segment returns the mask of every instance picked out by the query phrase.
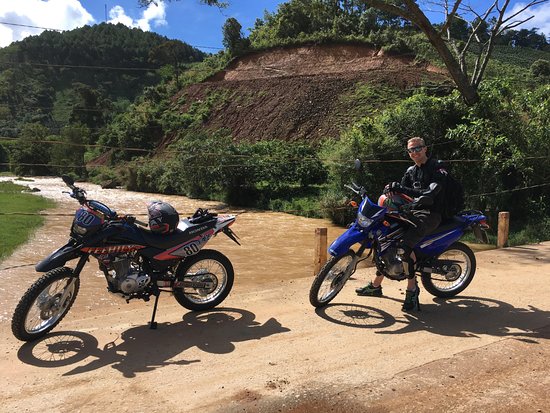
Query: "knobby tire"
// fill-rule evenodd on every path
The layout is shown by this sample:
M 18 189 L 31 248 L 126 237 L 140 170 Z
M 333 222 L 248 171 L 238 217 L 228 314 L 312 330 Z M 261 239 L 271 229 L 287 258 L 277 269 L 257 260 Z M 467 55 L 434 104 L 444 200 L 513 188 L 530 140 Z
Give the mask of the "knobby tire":
M 211 309 L 223 302 L 230 292 L 232 288 L 234 280 L 234 272 L 233 267 L 229 259 L 219 251 L 206 249 L 200 251 L 196 254 L 186 259 L 178 268 L 176 272 L 176 277 L 178 281 L 183 281 L 187 273 L 192 266 L 200 262 L 209 260 L 218 263 L 224 270 L 226 277 L 226 282 L 222 289 L 210 300 L 200 303 L 194 301 L 188 297 L 189 294 L 184 291 L 184 288 L 174 288 L 173 293 L 176 300 L 183 307 L 193 311 L 202 311 Z
M 19 302 L 14 312 L 11 326 L 12 332 L 16 338 L 22 341 L 32 341 L 44 336 L 61 322 L 72 306 L 79 291 L 80 279 L 74 276 L 73 270 L 67 267 L 60 267 L 48 272 L 31 285 Z M 26 327 L 27 318 L 33 305 L 42 293 L 51 285 L 55 282 L 65 279 L 68 281 L 75 278 L 74 291 L 68 299 L 63 305 L 56 319 L 50 324 L 47 323 L 44 328 L 40 328 L 35 331 L 28 331 Z
M 340 292 L 347 281 L 347 279 L 342 279 L 339 283 L 337 277 L 343 277 L 350 263 L 345 267 L 344 272 L 340 272 L 337 274 L 332 274 L 331 271 L 334 267 L 344 259 L 351 258 L 350 264 L 351 263 L 355 254 L 355 253 L 351 250 L 338 257 L 331 257 L 324 265 L 316 276 L 312 284 L 309 295 L 309 299 L 312 306 L 317 307 L 323 307 L 332 301 L 338 294 Z M 333 276 L 333 280 L 331 282 L 331 289 L 329 294 L 325 297 L 319 297 L 320 290 L 324 282 L 329 276 Z M 334 281 L 336 281 L 336 285 L 332 289 Z
M 437 297 L 446 298 L 454 297 L 455 296 L 466 289 L 473 279 L 476 271 L 476 259 L 472 250 L 466 245 L 460 242 L 455 242 L 448 248 L 441 255 L 454 251 L 459 251 L 467 257 L 469 261 L 470 267 L 467 274 L 463 276 L 463 280 L 455 287 L 448 289 L 443 289 L 437 286 L 432 278 L 432 274 L 428 273 L 421 273 L 421 280 L 424 287 L 429 293 Z M 434 278 L 443 277 L 445 275 L 438 274 L 433 274 Z

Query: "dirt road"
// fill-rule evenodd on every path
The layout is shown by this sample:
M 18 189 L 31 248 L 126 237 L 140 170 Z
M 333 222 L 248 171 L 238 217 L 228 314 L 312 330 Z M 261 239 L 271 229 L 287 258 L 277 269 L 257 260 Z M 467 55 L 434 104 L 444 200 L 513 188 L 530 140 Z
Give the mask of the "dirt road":
M 326 412 L 426 412 L 430 411 L 483 412 L 550 412 L 550 283 L 550 243 L 478 253 L 478 274 L 463 295 L 451 300 L 434 299 L 423 291 L 421 295 L 422 313 L 406 314 L 401 312 L 404 283 L 386 282 L 383 298 L 356 297 L 353 290 L 373 275 L 373 269 L 361 268 L 329 307 L 316 311 L 309 305 L 307 296 L 310 284 L 311 255 L 292 256 L 292 266 L 301 268 L 295 278 L 281 277 L 278 261 L 284 266 L 292 249 L 300 249 L 288 232 L 287 250 L 264 257 L 259 253 L 248 261 L 225 241 L 215 245 L 234 261 L 237 277 L 233 292 L 218 310 L 199 314 L 182 309 L 169 295 L 162 296 L 157 316 L 158 330 L 149 330 L 147 325 L 152 309 L 151 303 L 118 301 L 107 294 L 92 268 L 84 275 L 75 307 L 57 329 L 41 341 L 24 345 L 11 336 L 8 316 L 0 319 L 0 369 L 3 378 L 0 412 L 28 411 L 75 412 L 119 411 L 124 412 Z M 5 314 L 11 312 L 15 303 L 9 290 L 12 281 L 19 293 L 36 277 L 27 269 L 10 271 L 0 289 Z M 39 232 L 24 249 L 42 252 L 45 241 L 66 235 Z M 237 222 L 234 227 L 245 243 L 251 232 L 242 218 L 241 232 Z M 0 266 L 17 265 L 24 256 L 23 248 Z M 248 220 L 271 218 L 265 214 L 250 212 Z M 255 234 L 266 242 L 270 237 L 257 227 Z M 255 245 L 246 248 L 261 250 L 258 239 L 250 238 Z M 287 219 L 295 226 L 294 216 Z

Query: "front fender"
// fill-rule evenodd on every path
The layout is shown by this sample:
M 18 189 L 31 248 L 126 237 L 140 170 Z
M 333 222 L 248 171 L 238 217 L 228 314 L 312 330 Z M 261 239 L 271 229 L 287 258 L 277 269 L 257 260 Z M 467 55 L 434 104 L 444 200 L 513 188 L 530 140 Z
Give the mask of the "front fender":
M 330 246 L 328 250 L 332 256 L 338 256 L 342 255 L 348 251 L 354 244 L 362 242 L 368 235 L 367 233 L 360 229 L 358 225 L 354 223 L 353 225 L 335 240 Z
M 56 268 L 63 266 L 67 261 L 78 258 L 83 254 L 76 247 L 72 245 L 68 244 L 61 247 L 52 253 L 34 267 L 37 272 L 47 272 Z

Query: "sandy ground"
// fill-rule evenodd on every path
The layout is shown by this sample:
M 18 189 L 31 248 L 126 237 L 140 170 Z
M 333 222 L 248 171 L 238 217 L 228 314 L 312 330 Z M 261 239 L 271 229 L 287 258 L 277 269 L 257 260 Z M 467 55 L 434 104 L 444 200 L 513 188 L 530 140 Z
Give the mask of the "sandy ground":
M 422 312 L 411 314 L 401 313 L 404 283 L 386 281 L 383 298 L 357 297 L 353 290 L 374 275 L 371 268 L 360 268 L 329 307 L 316 311 L 308 302 L 312 258 L 302 259 L 302 272 L 292 279 L 280 277 L 274 260 L 254 277 L 249 276 L 261 263 L 261 254 L 248 261 L 228 247 L 229 240 L 215 245 L 234 261 L 236 273 L 234 290 L 218 310 L 195 314 L 179 306 L 169 294 L 161 296 L 155 331 L 147 327 L 153 303 L 119 301 L 107 294 L 91 270 L 83 275 L 81 290 L 74 308 L 54 331 L 40 341 L 24 344 L 12 337 L 8 318 L 0 319 L 0 368 L 2 379 L 0 412 L 93 412 L 102 411 L 141 412 L 391 412 L 550 412 L 550 361 L 550 243 L 476 253 L 479 269 L 473 282 L 461 296 L 449 300 L 435 299 L 423 290 L 421 296 Z M 24 248 L 39 251 L 45 248 L 39 234 Z M 17 291 L 24 290 L 36 276 L 27 270 Z M 246 218 L 241 216 L 241 234 L 246 241 Z M 18 263 L 18 252 L 1 266 Z M 4 282 L 0 294 L 8 297 L 9 283 Z M 11 311 L 14 303 L 7 299 L 4 310 Z M 13 283 L 15 274 L 1 275 Z M 257 244 L 242 249 L 262 247 Z

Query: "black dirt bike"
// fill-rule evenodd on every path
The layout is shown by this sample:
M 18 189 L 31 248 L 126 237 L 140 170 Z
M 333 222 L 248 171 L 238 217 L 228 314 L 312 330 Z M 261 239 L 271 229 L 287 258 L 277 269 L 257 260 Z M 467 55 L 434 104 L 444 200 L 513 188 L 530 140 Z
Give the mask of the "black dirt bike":
M 152 295 L 155 299 L 150 326 L 156 328 L 155 316 L 159 297 L 162 291 L 171 292 L 179 304 L 188 309 L 198 311 L 211 309 L 221 303 L 230 292 L 234 279 L 234 271 L 230 260 L 219 251 L 201 248 L 213 237 L 222 232 L 239 245 L 236 236 L 230 228 L 236 219 L 235 215 L 220 215 L 200 209 L 191 217 L 179 221 L 175 230 L 168 234 L 157 234 L 146 229 L 146 224 L 129 215 L 119 215 L 103 203 L 86 199 L 86 191 L 75 186 L 71 178 L 64 176 L 63 180 L 71 190 L 69 194 L 82 205 L 76 212 L 72 224 L 68 243 L 52 253 L 35 267 L 36 271 L 46 273 L 33 284 L 22 297 L 15 310 L 12 320 L 12 332 L 18 340 L 29 341 L 42 337 L 55 327 L 69 311 L 79 291 L 81 271 L 91 255 L 97 259 L 106 279 L 108 291 L 117 294 L 128 301 L 137 298 L 149 301 Z M 69 267 L 65 265 L 72 260 L 76 260 L 76 265 Z

